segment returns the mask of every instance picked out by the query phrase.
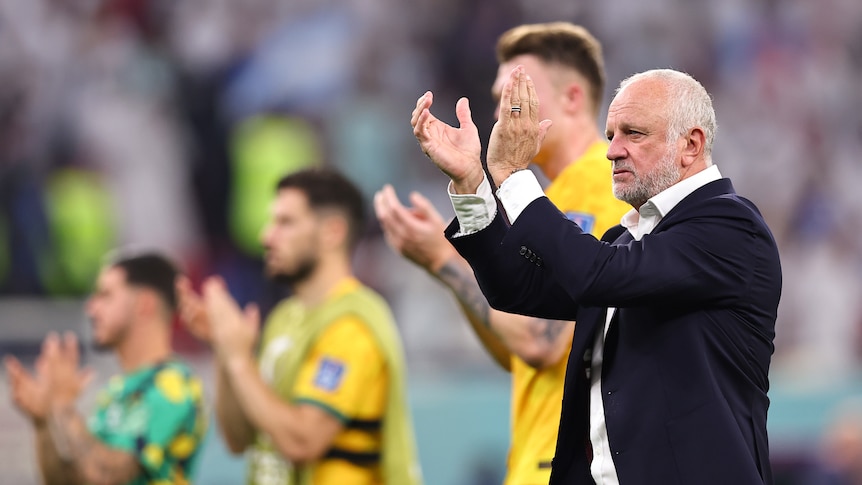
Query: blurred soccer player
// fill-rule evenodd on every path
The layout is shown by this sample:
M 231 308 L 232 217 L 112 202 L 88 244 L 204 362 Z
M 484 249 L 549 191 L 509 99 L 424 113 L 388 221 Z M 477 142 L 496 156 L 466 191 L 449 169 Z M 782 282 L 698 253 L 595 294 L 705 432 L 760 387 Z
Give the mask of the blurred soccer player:
M 5 360 L 15 404 L 31 421 L 36 433 L 38 463 L 44 482 L 50 484 L 183 484 L 191 482 L 207 422 L 203 412 L 201 385 L 186 365 L 173 357 L 170 342 L 170 327 L 176 307 L 175 287 L 177 272 L 172 264 L 160 255 L 143 254 L 114 260 L 100 272 L 94 293 L 87 302 L 87 313 L 91 320 L 94 342 L 97 346 L 115 353 L 123 370 L 98 395 L 96 408 L 87 422 L 76 408 L 76 401 L 89 380 L 90 373 L 79 368 L 78 340 L 71 332 L 61 338 L 53 332 L 47 336 L 37 359 L 35 374 L 30 374 L 15 357 L 7 356 Z
M 364 215 L 361 195 L 356 187 L 337 172 L 313 168 L 288 175 L 279 182 L 269 222 L 262 236 L 267 271 L 271 279 L 289 284 L 295 295 L 280 303 L 268 317 L 260 340 L 259 353 L 253 355 L 259 332 L 258 313 L 252 306 L 242 311 L 228 293 L 222 281 L 216 278 L 205 281 L 201 301 L 184 281 L 180 286 L 184 318 L 192 332 L 213 345 L 217 362 L 217 418 L 229 448 L 236 453 L 247 451 L 249 483 L 257 485 L 284 484 L 317 485 L 366 484 L 413 485 L 421 482 L 406 394 L 406 371 L 400 338 L 385 300 L 352 276 L 351 257 L 362 230 Z

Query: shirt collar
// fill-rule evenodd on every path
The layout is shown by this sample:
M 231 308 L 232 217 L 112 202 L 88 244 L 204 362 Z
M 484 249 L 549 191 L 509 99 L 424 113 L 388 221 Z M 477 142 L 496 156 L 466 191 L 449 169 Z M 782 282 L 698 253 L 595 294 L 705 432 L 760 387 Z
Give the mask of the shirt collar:
M 642 212 L 644 217 L 657 215 L 660 220 L 687 196 L 707 184 L 722 178 L 720 171 L 716 165 L 710 165 L 709 167 L 675 184 L 649 199 L 639 210 L 632 209 L 621 217 L 621 224 L 632 233 L 637 228 Z

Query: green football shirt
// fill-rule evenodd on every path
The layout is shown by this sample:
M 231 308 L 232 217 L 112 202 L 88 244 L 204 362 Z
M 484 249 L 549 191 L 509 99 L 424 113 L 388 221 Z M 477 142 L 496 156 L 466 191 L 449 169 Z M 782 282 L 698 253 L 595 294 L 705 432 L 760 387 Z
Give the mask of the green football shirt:
M 149 366 L 130 373 L 113 377 L 97 397 L 97 406 L 89 421 L 89 427 L 94 436 L 106 445 L 133 454 L 141 466 L 142 474 L 128 485 L 183 485 L 191 482 L 208 423 L 203 408 L 202 385 L 185 364 L 175 361 L 170 361 L 153 366 Z

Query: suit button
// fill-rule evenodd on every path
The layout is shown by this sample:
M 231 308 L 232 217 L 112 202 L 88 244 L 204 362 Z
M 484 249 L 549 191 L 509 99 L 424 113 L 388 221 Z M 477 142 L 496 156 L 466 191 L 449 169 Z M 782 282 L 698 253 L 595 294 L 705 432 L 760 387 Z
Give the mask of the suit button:
M 528 250 L 527 249 L 525 246 L 521 246 L 519 252 L 520 255 L 525 255 Z
M 538 257 L 534 254 L 531 254 L 530 256 L 530 260 L 531 262 L 535 262 L 537 258 Z

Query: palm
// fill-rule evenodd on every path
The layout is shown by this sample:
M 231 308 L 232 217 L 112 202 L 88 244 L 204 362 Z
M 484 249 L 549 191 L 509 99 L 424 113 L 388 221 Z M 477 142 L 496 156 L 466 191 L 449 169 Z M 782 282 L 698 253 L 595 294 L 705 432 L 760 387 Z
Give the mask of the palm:
M 43 421 L 47 416 L 49 404 L 49 388 L 41 370 L 41 363 L 37 363 L 37 372 L 35 376 L 28 373 L 17 359 L 13 357 L 6 357 L 5 364 L 9 378 L 12 397 L 14 404 L 25 414 L 35 421 Z
M 428 140 L 420 143 L 427 154 L 447 176 L 453 179 L 461 179 L 469 175 L 476 160 L 479 160 L 481 153 L 481 144 L 475 125 L 457 128 L 444 123 L 435 118 L 428 127 Z
M 432 93 L 428 92 L 417 100 L 417 104 L 411 116 L 411 125 L 423 152 L 457 185 L 461 183 L 478 185 L 484 176 L 480 160 L 481 146 L 477 129 L 472 120 L 467 99 L 462 97 L 456 105 L 456 113 L 459 124 L 458 129 L 441 121 L 429 112 L 434 98 Z
M 202 299 L 192 288 L 191 283 L 188 278 L 182 277 L 177 284 L 177 292 L 179 299 L 178 307 L 180 320 L 193 336 L 205 342 L 211 342 L 210 327 L 206 312 L 206 309 Z

